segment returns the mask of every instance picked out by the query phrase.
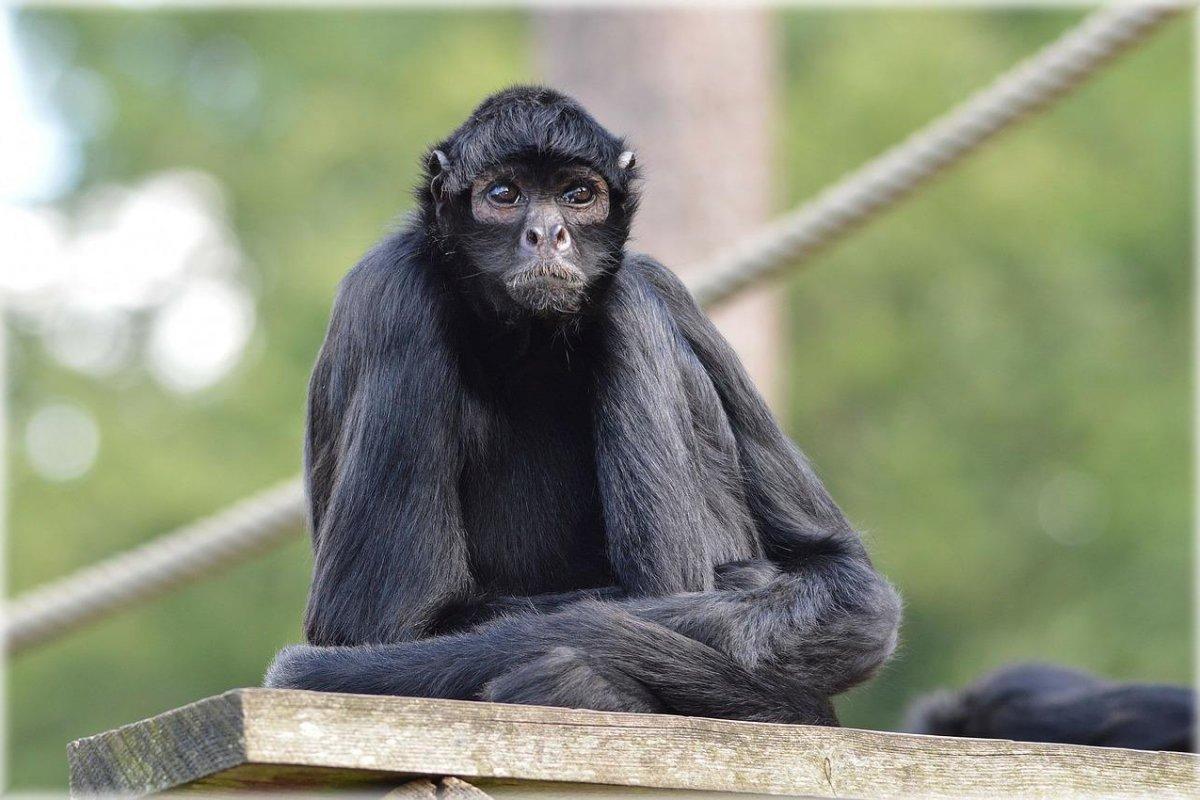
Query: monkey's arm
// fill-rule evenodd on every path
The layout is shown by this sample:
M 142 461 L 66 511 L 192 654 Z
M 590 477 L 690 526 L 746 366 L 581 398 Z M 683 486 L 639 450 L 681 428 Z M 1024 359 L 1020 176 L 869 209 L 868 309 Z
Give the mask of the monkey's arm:
M 858 537 L 804 456 L 779 426 L 733 350 L 673 273 L 645 256 L 633 256 L 625 263 L 642 275 L 666 305 L 678 329 L 712 381 L 736 439 L 746 498 L 758 527 L 767 555 L 785 567 L 814 556 L 842 554 L 866 560 L 866 553 Z
M 314 570 L 305 623 L 310 643 L 343 645 L 400 641 L 424 636 L 444 604 L 469 594 L 471 587 L 457 484 L 461 463 L 455 412 L 457 374 L 444 340 L 439 339 L 434 308 L 417 275 L 387 252 L 372 254 L 348 276 L 339 293 L 327 338 L 313 375 L 308 426 L 307 475 L 314 533 Z
M 584 601 L 615 600 L 625 598 L 626 592 L 618 586 L 608 586 L 581 590 L 525 596 L 481 596 L 473 597 L 444 606 L 431 632 L 437 634 L 453 633 L 471 628 L 498 617 L 516 614 L 538 613 L 543 614 L 552 613 L 574 603 Z
M 784 573 L 779 580 L 791 583 L 795 595 L 790 613 L 802 619 L 838 620 L 816 638 L 802 637 L 789 645 L 806 649 L 808 659 L 819 666 L 809 680 L 827 694 L 836 694 L 863 680 L 883 663 L 896 646 L 902 608 L 899 595 L 886 579 L 875 571 L 860 537 L 838 508 L 803 454 L 782 431 L 730 347 L 675 276 L 649 259 L 636 265 L 662 298 L 686 343 L 712 382 L 734 437 L 746 503 L 754 519 L 764 554 Z
M 580 601 L 613 601 L 628 598 L 627 592 L 619 586 L 606 586 L 579 590 L 527 596 L 485 596 L 475 597 L 444 607 L 433 630 L 435 634 L 450 633 L 467 629 L 501 616 L 534 612 L 544 614 L 555 612 Z M 762 589 L 781 573 L 774 564 L 761 558 L 723 563 L 715 568 L 715 587 L 718 591 Z
M 715 589 L 715 565 L 727 552 L 715 552 L 714 535 L 721 523 L 713 509 L 698 452 L 700 446 L 689 390 L 698 368 L 681 357 L 681 339 L 669 313 L 648 282 L 623 266 L 614 277 L 599 308 L 596 392 L 592 408 L 598 482 L 610 564 L 620 585 L 633 597 L 664 596 Z

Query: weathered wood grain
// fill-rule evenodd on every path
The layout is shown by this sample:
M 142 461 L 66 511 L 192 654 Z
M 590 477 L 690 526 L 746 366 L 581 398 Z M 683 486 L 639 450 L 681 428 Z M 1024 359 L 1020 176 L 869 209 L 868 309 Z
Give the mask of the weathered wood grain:
M 383 796 L 382 800 L 490 800 L 491 796 L 475 786 L 455 777 L 447 777 L 440 779 L 422 778 L 406 782 Z
M 451 776 L 441 779 L 440 783 L 442 800 L 488 800 L 490 795 L 475 786 L 460 779 Z
M 67 748 L 72 793 L 142 793 L 183 785 L 198 778 L 236 767 L 246 762 L 243 721 L 242 693 L 235 691 L 199 701 L 156 717 L 71 743 Z
M 438 787 L 436 781 L 425 778 L 420 778 L 405 783 L 383 796 L 382 800 L 438 800 Z
M 1197 756 L 1116 749 L 921 736 L 856 730 L 732 722 L 660 715 L 622 714 L 496 704 L 243 688 L 151 719 L 70 744 L 72 792 L 142 794 L 179 787 L 232 789 L 266 784 L 284 787 L 396 782 L 407 776 L 458 776 L 474 783 L 527 781 L 822 797 L 893 798 L 1197 797 L 1200 793 Z
M 728 791 L 704 791 L 684 789 L 664 789 L 596 784 L 485 779 L 474 779 L 475 785 L 495 800 L 627 800 L 680 800 L 684 798 L 688 800 L 778 800 L 779 795 L 732 793 Z M 796 795 L 787 795 L 793 798 L 800 797 Z

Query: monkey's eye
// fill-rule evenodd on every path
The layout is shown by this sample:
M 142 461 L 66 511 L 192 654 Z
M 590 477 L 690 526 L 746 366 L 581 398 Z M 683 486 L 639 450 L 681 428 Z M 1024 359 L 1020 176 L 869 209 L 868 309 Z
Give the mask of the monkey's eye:
M 562 194 L 562 200 L 568 204 L 578 206 L 584 206 L 592 202 L 594 198 L 594 192 L 592 188 L 584 184 L 580 184 L 571 187 Z
M 514 185 L 507 182 L 501 181 L 492 185 L 487 191 L 487 196 L 489 200 L 498 205 L 514 205 L 522 198 L 519 189 Z

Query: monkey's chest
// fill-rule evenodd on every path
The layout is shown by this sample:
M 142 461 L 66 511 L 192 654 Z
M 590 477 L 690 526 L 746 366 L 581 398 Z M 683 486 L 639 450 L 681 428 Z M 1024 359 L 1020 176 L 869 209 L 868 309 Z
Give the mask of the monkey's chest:
M 531 393 L 497 405 L 491 416 L 483 448 L 468 458 L 462 478 L 461 491 L 472 570 L 481 590 L 507 594 L 533 594 L 609 585 L 613 582 L 607 557 L 595 465 L 590 409 L 585 395 L 561 392 Z

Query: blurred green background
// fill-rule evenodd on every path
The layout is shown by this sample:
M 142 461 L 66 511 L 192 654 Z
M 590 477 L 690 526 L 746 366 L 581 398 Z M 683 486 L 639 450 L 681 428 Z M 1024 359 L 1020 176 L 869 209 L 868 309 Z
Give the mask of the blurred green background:
M 1017 660 L 1051 660 L 1125 679 L 1189 682 L 1191 645 L 1191 48 L 1188 23 L 1177 22 L 1066 102 L 1007 135 L 969 163 L 789 279 L 788 425 L 906 598 L 907 617 L 899 656 L 876 681 L 839 701 L 846 725 L 893 728 L 914 694 Z M 92 188 L 111 183 L 133 186 L 164 170 L 195 169 L 212 176 L 239 259 L 230 279 L 251 302 L 252 330 L 232 369 L 198 390 L 178 390 L 132 358 L 89 371 L 63 365 L 34 309 L 9 313 L 10 395 L 8 585 L 12 595 L 153 537 L 298 471 L 306 381 L 338 278 L 410 203 L 418 155 L 492 90 L 534 76 L 529 21 L 522 13 L 311 12 L 167 13 L 39 11 L 15 14 L 15 34 L 44 98 L 74 131 L 82 159 L 53 205 L 68 221 L 97 203 Z M 8 670 L 9 786 L 19 789 L 66 786 L 65 742 L 237 686 L 256 684 L 276 648 L 297 639 L 310 562 L 306 542 L 299 537 L 277 552 L 16 658 Z M 779 133 L 780 209 L 790 206 L 922 124 L 1078 19 L 1079 11 L 779 10 L 785 77 Z M 64 403 L 94 422 L 99 447 L 74 477 L 37 467 L 38 410 Z M 128 315 L 135 340 L 154 310 L 143 304 Z

